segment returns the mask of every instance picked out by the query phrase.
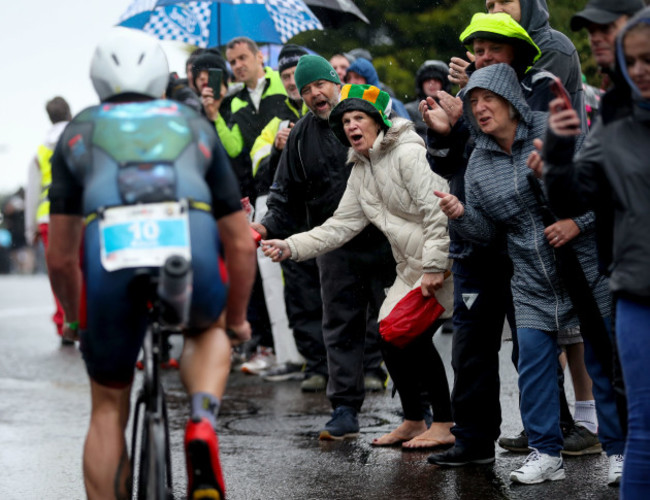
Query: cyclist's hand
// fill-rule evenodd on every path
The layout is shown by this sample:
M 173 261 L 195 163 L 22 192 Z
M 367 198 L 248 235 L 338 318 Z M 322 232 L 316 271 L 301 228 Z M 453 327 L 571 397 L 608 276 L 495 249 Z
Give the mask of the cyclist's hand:
M 242 344 L 250 340 L 252 331 L 250 325 L 248 321 L 243 321 L 245 322 L 236 325 L 232 324 L 227 325 L 226 332 L 230 340 L 232 345 L 235 346 Z
M 255 222 L 249 223 L 251 224 L 249 225 L 261 235 L 263 239 L 266 239 L 268 233 L 267 232 L 266 228 L 262 224 Z
M 79 333 L 78 322 L 69 323 L 65 322 L 63 326 L 62 334 L 62 338 L 66 340 L 75 341 L 79 341 Z

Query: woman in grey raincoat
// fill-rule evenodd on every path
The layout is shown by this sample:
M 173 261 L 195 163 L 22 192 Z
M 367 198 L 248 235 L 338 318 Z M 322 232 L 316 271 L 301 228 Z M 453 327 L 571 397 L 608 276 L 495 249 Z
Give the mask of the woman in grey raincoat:
M 438 192 L 443 210 L 452 220 L 451 224 L 468 238 L 478 241 L 491 241 L 502 231 L 506 235 L 509 255 L 513 262 L 514 272 L 511 284 L 515 309 L 520 352 L 519 365 L 520 411 L 532 451 L 521 468 L 510 473 L 511 480 L 527 484 L 565 478 L 561 452 L 563 440 L 559 424 L 559 407 L 557 377 L 557 331 L 579 325 L 578 319 L 556 266 L 554 248 L 565 235 L 546 234 L 542 211 L 529 184 L 527 159 L 534 150 L 533 140 L 544 135 L 547 125 L 547 113 L 531 111 L 524 98 L 514 70 L 506 64 L 497 64 L 477 71 L 471 76 L 464 101 L 464 113 L 472 127 L 476 145 L 468 164 L 466 175 L 466 205 L 461 204 L 455 196 Z M 610 459 L 609 482 L 617 482 L 620 478 L 624 442 L 610 381 L 596 360 L 589 343 L 585 340 L 585 361 L 592 380 L 599 421 L 599 438 Z M 571 243 L 598 304 L 601 315 L 608 318 L 610 305 L 606 279 L 598 273 L 593 233 L 581 232 Z

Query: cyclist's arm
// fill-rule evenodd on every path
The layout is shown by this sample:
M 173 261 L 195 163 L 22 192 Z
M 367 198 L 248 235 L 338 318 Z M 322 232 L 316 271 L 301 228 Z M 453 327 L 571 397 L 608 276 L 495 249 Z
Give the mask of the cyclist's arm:
M 65 313 L 65 322 L 73 322 L 78 321 L 79 302 L 81 291 L 81 270 L 79 262 L 79 250 L 81 242 L 83 229 L 83 219 L 76 215 L 50 214 L 49 229 L 50 239 L 47 251 L 47 266 L 51 283 L 54 293 L 59 300 Z
M 242 341 L 247 339 L 241 338 L 242 333 L 250 337 L 250 328 L 246 320 L 246 314 L 248 302 L 255 277 L 256 263 L 256 249 L 250 233 L 249 224 L 244 211 L 240 210 L 219 218 L 217 222 L 221 241 L 225 251 L 225 261 L 229 277 L 229 288 L 226 313 L 226 324 L 236 332 Z
M 61 143 L 59 143 L 52 158 L 52 184 L 50 188 L 50 201 L 49 244 L 46 255 L 47 265 L 52 287 L 64 310 L 66 323 L 78 321 L 79 303 L 82 279 L 79 261 L 79 250 L 83 234 L 82 203 L 82 188 L 72 175 L 61 151 Z

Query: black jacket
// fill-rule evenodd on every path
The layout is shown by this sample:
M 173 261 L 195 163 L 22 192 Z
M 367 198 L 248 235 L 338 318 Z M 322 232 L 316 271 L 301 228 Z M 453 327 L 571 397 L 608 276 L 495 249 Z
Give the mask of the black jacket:
M 650 155 L 650 101 L 638 98 L 638 91 L 631 87 L 624 61 L 617 61 L 614 88 L 605 95 L 602 102 L 602 116 L 597 119 L 577 157 L 573 159 L 571 148 L 572 138 L 555 136 L 549 129 L 545 143 L 545 180 L 551 205 L 559 216 L 569 216 L 589 208 L 596 212 L 600 262 L 611 273 L 610 286 L 614 292 L 650 301 L 650 189 L 650 165 L 647 160 Z M 630 21 L 627 28 L 642 19 L 650 20 L 650 8 L 646 8 Z
M 581 63 L 578 52 L 569 38 L 561 32 L 551 28 L 548 21 L 549 17 L 549 12 L 546 0 L 528 0 L 520 2 L 521 8 L 521 20 L 519 24 L 525 29 L 543 53 L 533 67 L 548 71 L 559 77 L 565 87 L 571 96 L 573 107 L 577 110 L 584 110 L 584 93 L 582 83 Z

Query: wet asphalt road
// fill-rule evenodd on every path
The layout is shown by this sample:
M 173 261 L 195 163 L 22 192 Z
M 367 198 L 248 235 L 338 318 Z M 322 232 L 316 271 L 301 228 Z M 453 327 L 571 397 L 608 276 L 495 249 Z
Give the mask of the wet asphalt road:
M 495 465 L 440 469 L 425 462 L 429 452 L 404 452 L 400 449 L 371 447 L 371 440 L 392 429 L 401 422 L 398 399 L 390 399 L 389 393 L 369 394 L 360 415 L 361 435 L 357 440 L 342 442 L 319 442 L 318 431 L 329 418 L 330 406 L 324 394 L 301 394 L 298 382 L 267 383 L 258 378 L 233 372 L 218 422 L 222 461 L 229 500 L 281 499 L 548 499 L 618 499 L 618 489 L 606 486 L 607 460 L 604 455 L 565 459 L 567 480 L 532 486 L 511 485 L 508 474 L 520 465 L 525 456 L 507 452 L 497 447 L 497 459 Z M 85 499 L 81 471 L 81 454 L 89 413 L 88 385 L 82 360 L 77 349 L 60 347 L 50 317 L 53 307 L 46 276 L 0 276 L 0 499 L 46 498 L 51 499 Z M 185 498 L 184 458 L 181 452 L 187 401 L 176 372 L 164 372 L 164 382 L 167 389 L 172 435 L 175 498 Z M 501 355 L 503 434 L 520 432 L 521 424 L 517 406 L 516 374 L 509 360 L 512 343 L 504 342 Z M 434 340 L 447 365 L 450 382 L 453 378 L 449 367 L 451 336 L 437 333 Z M 569 384 L 568 396 L 571 403 L 573 394 Z M 176 339 L 174 350 L 180 349 Z

